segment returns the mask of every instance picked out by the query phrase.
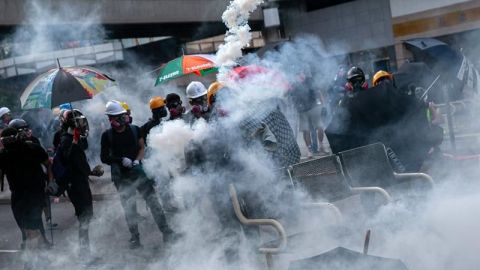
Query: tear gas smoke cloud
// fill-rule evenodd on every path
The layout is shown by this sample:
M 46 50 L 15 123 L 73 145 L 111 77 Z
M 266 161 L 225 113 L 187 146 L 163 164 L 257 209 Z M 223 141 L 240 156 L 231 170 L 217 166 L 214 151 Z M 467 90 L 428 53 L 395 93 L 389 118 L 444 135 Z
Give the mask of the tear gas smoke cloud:
M 248 24 L 248 19 L 250 15 L 258 6 L 264 2 L 263 0 L 233 0 L 229 5 L 223 14 L 222 19 L 227 27 L 228 29 L 225 39 L 225 44 L 220 45 L 219 49 L 216 55 L 218 63 L 221 67 L 219 78 L 222 81 L 224 71 L 224 67 L 233 66 L 242 55 L 242 49 L 251 41 L 252 37 L 250 31 L 251 29 Z
M 15 52 L 21 55 L 26 55 L 49 51 L 58 50 L 60 41 L 66 42 L 85 41 L 99 41 L 103 40 L 105 36 L 105 32 L 100 23 L 99 9 L 103 6 L 80 1 L 75 2 L 71 1 L 60 5 L 58 1 L 42 1 L 30 0 L 25 2 L 25 19 L 24 26 L 17 28 L 12 40 L 15 44 Z
M 175 177 L 184 169 L 184 161 L 183 157 L 185 148 L 188 142 L 192 140 L 202 140 L 208 133 L 208 127 L 205 121 L 198 121 L 195 125 L 195 129 L 192 129 L 188 123 L 180 120 L 176 121 L 169 121 L 160 126 L 156 127 L 151 130 L 151 135 L 147 138 L 147 142 L 151 149 L 144 164 L 146 171 L 151 173 L 151 177 L 156 178 L 155 176 L 162 178 Z
M 165 254 L 154 256 L 147 269 L 169 268 L 176 269 L 260 269 L 254 247 L 258 243 L 252 243 L 237 235 L 241 228 L 234 232 L 223 230 L 217 208 L 219 204 L 227 209 L 231 207 L 226 190 L 215 190 L 220 183 L 236 182 L 238 189 L 256 191 L 261 190 L 265 205 L 276 214 L 283 213 L 292 214 L 285 210 L 286 206 L 304 202 L 303 193 L 286 203 L 278 198 L 285 183 L 279 182 L 272 173 L 274 166 L 261 147 L 243 147 L 235 135 L 240 121 L 250 113 L 252 105 L 274 99 L 283 99 L 289 90 L 268 82 L 278 82 L 278 72 L 282 72 L 287 85 L 295 85 L 300 74 L 314 75 L 314 84 L 323 92 L 330 81 L 339 63 L 329 53 L 318 38 L 305 36 L 281 47 L 278 52 L 270 52 L 262 59 L 252 56 L 245 57 L 245 63 L 266 67 L 270 71 L 237 81 L 227 76 L 225 82 L 231 93 L 230 97 L 219 101 L 232 113 L 217 126 L 208 126 L 201 122 L 192 129 L 181 121 L 165 122 L 163 126 L 152 130 L 148 142 L 151 149 L 144 165 L 147 173 L 159 182 L 159 191 L 165 189 L 162 180 L 174 176 L 171 188 L 181 210 L 170 220 L 174 228 L 185 235 L 183 239 L 169 248 Z M 341 238 L 324 228 L 327 219 L 320 215 L 316 218 L 309 211 L 292 216 L 286 215 L 282 221 L 289 221 L 300 217 L 288 232 L 308 227 L 319 231 L 310 235 L 311 242 L 296 252 L 300 254 L 315 255 L 322 251 L 341 245 L 357 250 L 361 249 L 363 233 L 366 229 L 373 228 L 371 254 L 403 259 L 410 269 L 475 269 L 480 262 L 474 252 L 479 250 L 478 233 L 474 230 L 479 226 L 478 213 L 480 201 L 480 188 L 474 184 L 467 186 L 457 184 L 463 180 L 449 176 L 443 185 L 423 202 L 423 206 L 413 210 L 402 203 L 384 207 L 374 218 L 347 219 L 343 225 L 349 228 L 351 233 Z M 89 152 L 98 159 L 99 135 L 108 125 L 103 111 L 107 100 L 114 99 L 128 102 L 131 107 L 135 124 L 142 124 L 150 114 L 147 104 L 149 97 L 154 94 L 147 82 L 155 81 L 144 75 L 145 68 L 140 64 L 128 72 L 130 78 L 139 78 L 130 83 L 119 82 L 119 87 L 110 89 L 91 100 L 76 103 L 89 119 L 92 127 Z M 222 128 L 229 136 L 222 137 L 217 143 L 233 146 L 232 158 L 249 173 L 243 174 L 229 168 L 216 167 L 207 168 L 207 172 L 183 173 L 184 161 L 183 151 L 191 139 L 201 141 L 213 133 L 214 128 Z M 124 223 L 118 201 L 115 201 L 116 210 L 112 214 L 111 207 L 95 209 L 96 218 L 92 225 L 91 241 L 96 253 L 108 260 L 118 260 L 124 269 L 146 269 L 130 266 L 129 259 L 143 256 L 123 251 L 111 251 L 111 241 L 123 241 L 128 238 L 126 229 L 111 236 L 111 230 L 116 229 L 115 222 Z M 249 41 L 248 27 L 244 25 L 249 15 L 262 1 L 234 1 L 223 17 L 228 26 L 239 28 L 231 33 L 238 36 L 227 39 L 220 56 L 221 63 L 229 64 L 237 60 L 245 43 Z M 42 9 L 36 1 L 33 6 L 38 8 L 31 17 L 32 22 L 40 23 L 58 14 Z M 67 252 L 54 257 L 53 267 L 69 266 L 71 253 Z M 238 247 L 240 253 L 235 265 L 225 259 L 224 250 Z M 40 50 L 50 48 L 49 40 L 36 36 Z M 74 231 L 65 250 L 75 249 L 77 241 Z M 114 78 L 123 78 L 125 71 L 107 70 Z M 350 212 L 362 212 L 356 204 L 344 204 Z M 140 232 L 143 239 L 154 230 L 154 224 Z M 170 92 L 185 92 L 165 85 L 163 95 Z M 296 126 L 296 116 L 288 113 L 292 126 Z M 103 234 L 112 238 L 101 244 Z M 99 265 L 96 269 L 112 269 L 107 265 Z M 286 269 L 289 262 L 285 262 L 279 269 Z M 463 191 L 469 189 L 469 195 L 463 195 Z M 90 18 L 89 22 L 95 22 L 97 18 Z M 35 48 L 29 48 L 28 52 L 34 52 Z M 36 35 L 42 35 L 39 28 Z

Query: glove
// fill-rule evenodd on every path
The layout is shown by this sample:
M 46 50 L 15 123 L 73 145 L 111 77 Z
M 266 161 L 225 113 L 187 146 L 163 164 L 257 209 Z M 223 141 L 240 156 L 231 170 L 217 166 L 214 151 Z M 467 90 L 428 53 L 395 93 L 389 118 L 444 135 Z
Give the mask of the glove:
M 140 162 L 138 160 L 134 160 L 132 163 L 132 167 L 134 167 L 140 165 Z
M 126 157 L 123 157 L 122 160 L 122 165 L 126 168 L 132 168 L 133 164 L 132 160 Z
M 46 189 L 47 194 L 50 195 L 54 196 L 57 195 L 59 188 L 58 184 L 54 181 L 50 181 Z
M 104 170 L 102 165 L 99 165 L 95 166 L 92 170 L 91 175 L 99 177 L 103 175 L 104 174 Z
M 76 128 L 75 128 L 73 132 L 73 143 L 75 143 L 75 144 L 79 142 L 80 138 L 80 129 Z

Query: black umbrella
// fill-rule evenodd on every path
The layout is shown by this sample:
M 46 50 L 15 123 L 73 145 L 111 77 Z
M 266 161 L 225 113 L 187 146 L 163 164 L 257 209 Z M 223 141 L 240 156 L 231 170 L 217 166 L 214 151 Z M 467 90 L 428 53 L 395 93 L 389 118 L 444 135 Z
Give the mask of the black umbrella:
M 464 57 L 461 53 L 455 50 L 447 44 L 443 42 L 436 39 L 428 38 L 418 38 L 405 41 L 404 42 L 408 50 L 411 51 L 416 61 L 423 61 L 438 73 L 451 72 L 458 72 L 461 67 Z
M 312 257 L 291 262 L 288 270 L 334 270 L 338 269 L 359 270 L 370 270 L 368 269 L 377 270 L 409 270 L 401 260 L 381 257 L 368 255 L 341 247 L 336 248 L 319 255 Z
M 402 65 L 394 74 L 395 86 L 405 92 L 416 89 L 414 87 L 421 87 L 427 89 L 434 80 L 436 76 L 432 70 L 423 62 L 407 62 Z
M 434 73 L 441 76 L 441 85 L 449 85 L 448 94 L 450 100 L 457 100 L 462 98 L 462 91 L 470 71 L 468 69 L 474 69 L 472 66 L 461 53 L 442 41 L 430 38 L 418 38 L 405 41 L 404 40 L 405 46 L 413 55 L 416 62 L 424 62 L 432 69 Z M 437 95 L 433 94 L 432 97 L 434 102 L 445 102 L 443 95 Z

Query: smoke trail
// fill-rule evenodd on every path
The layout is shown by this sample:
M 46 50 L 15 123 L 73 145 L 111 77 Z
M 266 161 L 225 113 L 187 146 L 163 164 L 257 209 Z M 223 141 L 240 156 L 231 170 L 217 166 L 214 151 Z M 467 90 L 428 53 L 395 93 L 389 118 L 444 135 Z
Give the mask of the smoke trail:
M 250 41 L 252 37 L 250 32 L 251 28 L 248 24 L 248 19 L 250 15 L 258 6 L 264 2 L 263 0 L 235 0 L 230 2 L 230 4 L 222 15 L 222 19 L 227 27 L 228 29 L 225 39 L 225 44 L 220 45 L 217 55 L 217 61 L 220 66 L 233 66 L 238 58 L 242 57 L 242 48 L 246 46 Z

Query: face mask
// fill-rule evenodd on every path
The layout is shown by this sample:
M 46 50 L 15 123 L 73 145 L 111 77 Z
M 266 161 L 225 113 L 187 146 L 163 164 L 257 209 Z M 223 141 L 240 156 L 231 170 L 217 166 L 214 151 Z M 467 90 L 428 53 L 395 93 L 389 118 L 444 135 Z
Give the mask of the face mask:
M 191 111 L 194 116 L 197 117 L 197 118 L 203 116 L 201 115 L 208 111 L 208 106 L 194 105 L 193 104 Z
M 82 137 L 87 137 L 89 132 L 89 128 L 87 120 L 85 116 L 79 116 L 75 118 L 75 127 L 79 129 Z
M 192 113 L 199 111 L 199 113 L 204 113 L 208 111 L 208 104 L 206 95 L 201 97 L 189 100 L 192 107 Z
M 170 117 L 172 119 L 173 119 L 177 118 L 181 116 L 185 110 L 185 108 L 184 107 L 179 105 L 180 106 L 174 107 L 169 109 Z
M 152 115 L 155 120 L 158 120 L 166 116 L 167 116 L 167 112 L 165 108 L 166 107 L 162 107 L 162 108 L 155 109 L 152 111 Z
M 110 123 L 112 127 L 113 128 L 118 130 L 119 129 L 120 129 L 127 124 L 126 115 L 120 115 L 122 116 L 112 117 L 110 119 Z
M 28 129 L 21 129 L 18 131 L 17 138 L 18 140 L 23 141 L 24 141 L 31 137 L 32 134 L 30 130 Z

